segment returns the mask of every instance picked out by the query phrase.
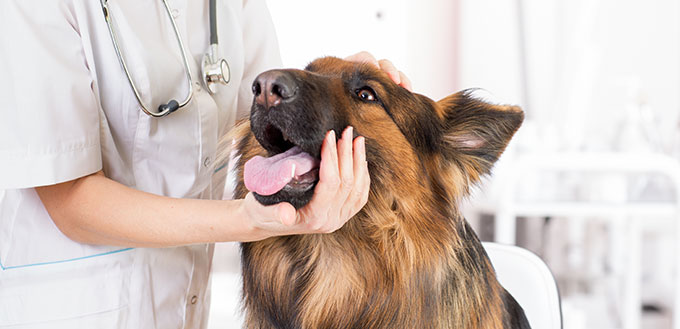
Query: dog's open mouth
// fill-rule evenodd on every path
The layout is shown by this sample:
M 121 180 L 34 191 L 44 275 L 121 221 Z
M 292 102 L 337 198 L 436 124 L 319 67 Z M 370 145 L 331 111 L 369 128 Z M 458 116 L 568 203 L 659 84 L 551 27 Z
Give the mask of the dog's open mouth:
M 320 160 L 306 152 L 294 142 L 283 132 L 269 123 L 264 130 L 264 139 L 261 144 L 273 155 L 269 157 L 255 156 L 244 165 L 244 182 L 247 189 L 261 196 L 269 196 L 282 192 L 291 196 L 303 194 L 315 186 L 318 181 L 318 176 Z

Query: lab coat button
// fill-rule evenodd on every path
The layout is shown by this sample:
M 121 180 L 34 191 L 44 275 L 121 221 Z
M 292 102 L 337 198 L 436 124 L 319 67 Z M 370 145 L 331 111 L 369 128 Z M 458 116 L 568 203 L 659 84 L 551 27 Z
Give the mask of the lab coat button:
M 195 84 L 195 90 L 200 92 L 202 90 L 202 86 L 200 82 L 196 81 Z
M 198 299 L 199 298 L 195 295 L 191 297 L 190 301 L 192 305 L 197 303 Z
M 172 9 L 171 12 L 172 17 L 174 18 L 178 18 L 178 17 L 180 13 L 178 9 Z

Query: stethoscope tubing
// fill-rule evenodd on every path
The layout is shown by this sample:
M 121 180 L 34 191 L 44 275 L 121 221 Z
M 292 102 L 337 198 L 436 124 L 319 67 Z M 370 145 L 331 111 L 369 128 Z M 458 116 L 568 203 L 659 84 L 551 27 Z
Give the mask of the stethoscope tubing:
M 171 13 L 167 0 L 162 0 L 174 31 L 180 49 L 188 84 L 188 91 L 186 96 L 183 101 L 175 106 L 168 106 L 175 100 L 172 100 L 166 104 L 162 104 L 159 109 L 164 108 L 157 112 L 152 112 L 146 107 L 136 86 L 133 81 L 126 62 L 120 50 L 117 35 L 113 26 L 112 18 L 108 6 L 108 0 L 100 0 L 109 31 L 117 57 L 126 75 L 131 88 L 143 112 L 148 115 L 154 117 L 163 117 L 188 104 L 193 99 L 193 83 L 190 69 L 184 45 L 181 38 L 175 21 Z M 214 0 L 211 0 L 211 43 L 213 38 L 213 29 L 217 30 L 212 23 L 214 13 L 213 9 Z M 215 41 L 217 39 L 215 32 Z
M 210 0 L 209 3 L 209 8 L 210 38 L 210 42 L 211 46 L 214 45 L 216 46 L 218 43 L 217 24 L 216 15 L 217 8 L 216 10 L 216 0 Z

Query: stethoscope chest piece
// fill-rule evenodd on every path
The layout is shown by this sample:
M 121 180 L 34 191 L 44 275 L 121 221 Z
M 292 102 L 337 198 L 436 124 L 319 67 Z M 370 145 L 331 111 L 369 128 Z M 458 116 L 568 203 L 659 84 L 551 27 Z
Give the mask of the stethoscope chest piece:
M 217 91 L 217 84 L 226 85 L 230 82 L 230 68 L 227 61 L 223 58 L 216 57 L 217 48 L 217 44 L 211 44 L 208 51 L 204 54 L 201 67 L 202 69 L 202 75 L 204 86 L 208 89 L 211 94 L 215 94 Z

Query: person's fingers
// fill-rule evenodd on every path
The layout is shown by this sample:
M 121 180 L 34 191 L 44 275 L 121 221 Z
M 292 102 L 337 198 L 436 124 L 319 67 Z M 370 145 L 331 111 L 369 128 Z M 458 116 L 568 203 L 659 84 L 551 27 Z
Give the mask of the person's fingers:
M 392 62 L 386 59 L 377 60 L 371 53 L 364 51 L 345 57 L 345 60 L 355 62 L 360 62 L 369 63 L 386 72 L 391 79 L 397 84 L 401 86 L 410 91 L 412 91 L 412 84 L 409 78 L 402 72 L 397 69 Z
M 399 71 L 400 81 L 401 81 L 400 85 L 406 89 L 412 92 L 412 84 L 410 80 L 403 72 Z
M 310 203 L 296 213 L 301 217 L 295 220 L 301 225 L 301 229 L 308 233 L 330 233 L 340 228 L 364 206 L 368 197 L 368 193 L 370 182 L 367 166 L 365 151 L 365 137 L 353 139 L 354 127 L 347 127 L 342 134 L 340 140 L 336 143 L 334 131 L 329 132 L 324 140 L 322 147 L 321 165 L 319 171 L 319 182 L 316 187 L 314 195 Z
M 365 150 L 365 137 L 357 137 L 354 142 L 354 161 L 353 168 L 354 166 L 355 184 L 352 194 L 353 208 L 353 215 L 361 209 L 366 203 L 368 198 L 370 187 L 370 176 L 369 176 Z
M 331 130 L 324 141 L 322 147 L 321 161 L 319 171 L 319 182 L 316 188 L 320 191 L 315 191 L 315 196 L 322 194 L 335 194 L 340 185 L 340 176 L 338 165 L 338 155 L 336 138 L 334 130 Z
M 341 183 L 338 165 L 338 156 L 335 133 L 332 129 L 327 134 L 322 144 L 321 153 L 321 161 L 319 171 L 319 181 L 316 186 L 312 198 L 308 204 L 297 211 L 302 218 L 300 224 L 304 225 L 309 232 L 318 231 L 326 222 L 329 215 L 329 205 L 333 202 Z
M 344 130 L 339 146 L 339 162 L 341 182 L 341 187 L 342 195 L 346 199 L 354 184 L 353 154 L 353 127 L 349 126 Z
M 387 73 L 392 80 L 397 84 L 401 84 L 401 80 L 399 72 L 396 68 L 392 62 L 386 59 L 382 59 L 380 60 L 379 61 L 379 65 L 380 69 Z
M 353 62 L 360 62 L 369 63 L 374 65 L 379 68 L 380 66 L 378 60 L 370 53 L 366 51 L 361 51 L 361 52 L 351 55 L 345 58 L 345 60 Z
M 351 55 L 345 58 L 345 60 L 356 62 L 363 62 L 372 64 L 379 68 L 387 73 L 390 78 L 397 84 L 401 86 L 410 91 L 412 91 L 412 84 L 409 78 L 402 72 L 397 69 L 392 62 L 386 59 L 377 60 L 371 53 L 364 51 Z
M 340 185 L 336 191 L 333 199 L 328 204 L 328 217 L 324 223 L 318 229 L 323 232 L 332 232 L 340 228 L 349 218 L 347 215 L 349 208 L 353 207 L 355 202 L 350 200 L 351 194 L 355 181 L 354 175 L 353 146 L 353 127 L 350 126 L 345 129 L 338 144 L 338 152 L 340 175 Z

